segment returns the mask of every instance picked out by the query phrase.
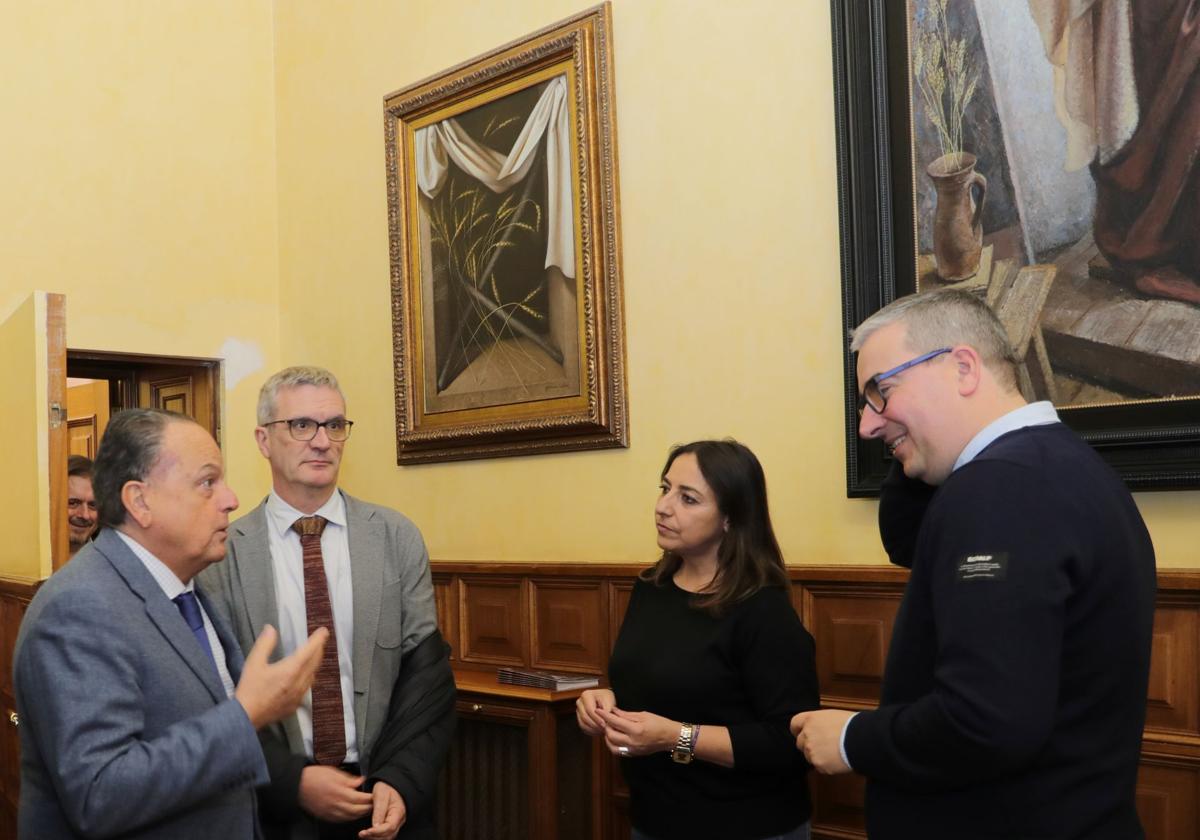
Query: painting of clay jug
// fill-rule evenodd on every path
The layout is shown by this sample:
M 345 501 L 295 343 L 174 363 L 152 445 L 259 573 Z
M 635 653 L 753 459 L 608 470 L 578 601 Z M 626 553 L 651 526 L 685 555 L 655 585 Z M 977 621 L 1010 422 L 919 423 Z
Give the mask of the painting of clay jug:
M 966 152 L 945 154 L 929 164 L 926 171 L 935 186 L 937 197 L 932 235 L 938 275 L 945 281 L 964 280 L 978 271 L 982 246 L 981 214 L 987 187 L 986 177 L 975 171 L 976 156 Z

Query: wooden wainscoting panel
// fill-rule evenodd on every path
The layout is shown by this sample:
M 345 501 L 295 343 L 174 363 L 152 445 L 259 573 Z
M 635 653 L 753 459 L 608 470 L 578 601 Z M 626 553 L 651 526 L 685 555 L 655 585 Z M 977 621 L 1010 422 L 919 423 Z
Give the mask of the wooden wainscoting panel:
M 1136 798 L 1137 808 L 1147 840 L 1171 840 L 1200 837 L 1200 815 L 1197 804 L 1200 800 L 1200 768 L 1191 763 L 1147 757 L 1143 757 L 1138 777 Z
M 532 667 L 541 669 L 575 671 L 601 675 L 607 663 L 604 627 L 604 593 L 599 578 L 569 581 L 536 577 L 530 580 L 532 624 Z
M 16 838 L 16 821 L 20 781 L 20 747 L 14 688 L 12 678 L 13 671 L 12 664 L 14 649 L 20 625 L 30 601 L 41 582 L 0 579 L 0 838 Z
M 814 837 L 827 838 L 863 838 L 865 778 L 855 775 L 826 776 L 810 771 L 809 784 L 813 799 L 813 817 Z
M 442 574 L 433 574 L 432 578 L 438 626 L 444 638 L 451 648 L 450 659 L 452 663 L 458 661 L 458 654 L 460 649 L 457 588 L 457 580 L 454 576 Z
M 606 660 L 616 642 L 619 631 L 630 602 L 634 581 L 630 580 L 611 580 L 608 584 L 608 644 L 606 654 Z
M 1200 739 L 1200 611 L 1194 606 L 1160 606 L 1155 613 L 1146 724 L 1148 729 L 1161 733 L 1175 733 Z
M 437 563 L 433 566 L 440 624 L 448 639 L 456 638 L 459 658 L 477 668 L 536 662 L 539 667 L 604 673 L 641 565 Z M 1180 570 L 1159 572 L 1147 719 L 1138 784 L 1138 806 L 1149 840 L 1200 838 L 1200 636 L 1200 572 Z M 881 566 L 801 566 L 788 568 L 793 585 L 792 598 L 804 623 L 815 638 L 823 705 L 836 708 L 869 709 L 876 704 L 894 620 L 909 576 L 905 570 Z M 864 839 L 862 803 L 865 781 L 857 776 L 826 777 L 810 775 L 814 799 L 814 839 L 841 840 Z M 616 760 L 603 753 L 600 797 L 606 805 L 593 814 L 593 837 L 628 838 L 628 796 Z
M 881 685 L 884 663 L 902 593 L 901 588 L 883 589 L 873 587 L 860 590 L 836 585 L 809 585 L 804 587 L 802 614 L 806 626 L 817 640 L 817 670 L 823 705 L 838 708 L 868 708 L 876 705 Z
M 461 576 L 459 580 L 459 610 L 461 646 L 459 658 L 462 662 L 482 664 L 524 666 L 529 664 L 529 619 L 524 592 L 527 584 L 520 578 Z

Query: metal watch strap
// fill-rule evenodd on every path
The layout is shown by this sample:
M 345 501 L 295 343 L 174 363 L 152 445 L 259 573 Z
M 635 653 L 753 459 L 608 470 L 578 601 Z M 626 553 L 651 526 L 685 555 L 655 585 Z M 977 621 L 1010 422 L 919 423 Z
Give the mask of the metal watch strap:
M 688 723 L 682 723 L 676 746 L 671 753 L 672 760 L 678 763 L 686 764 L 691 762 L 694 756 L 694 745 L 695 725 Z

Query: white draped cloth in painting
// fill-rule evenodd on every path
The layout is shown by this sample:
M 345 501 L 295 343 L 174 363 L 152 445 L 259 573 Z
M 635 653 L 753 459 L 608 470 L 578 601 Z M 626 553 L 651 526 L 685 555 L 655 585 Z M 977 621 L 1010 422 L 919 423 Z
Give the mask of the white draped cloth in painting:
M 566 79 L 564 74 L 549 81 L 507 156 L 479 143 L 468 134 L 453 117 L 415 131 L 415 152 L 418 188 L 426 197 L 435 198 L 447 181 L 449 160 L 495 193 L 503 193 L 522 181 L 532 168 L 540 142 L 545 141 L 547 174 L 547 250 L 544 267 L 557 266 L 567 278 L 575 278 L 575 251 L 573 221 L 570 121 Z
M 1097 159 L 1101 165 L 1108 164 L 1133 136 L 1139 120 L 1139 107 L 1132 48 L 1133 26 L 1129 0 L 1028 0 L 1029 8 L 1041 34 L 1046 54 L 1054 69 L 1056 111 L 1068 134 L 1066 169 L 1076 170 L 1087 166 Z

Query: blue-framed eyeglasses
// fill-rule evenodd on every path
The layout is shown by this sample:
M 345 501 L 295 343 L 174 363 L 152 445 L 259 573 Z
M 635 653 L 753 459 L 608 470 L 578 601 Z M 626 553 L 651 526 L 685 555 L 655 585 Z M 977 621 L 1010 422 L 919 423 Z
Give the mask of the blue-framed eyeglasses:
M 863 390 L 858 399 L 858 412 L 860 417 L 868 405 L 877 414 L 882 414 L 886 408 L 888 398 L 881 392 L 880 383 L 910 368 L 937 357 L 943 354 L 951 352 L 952 348 L 942 348 L 921 355 L 891 369 L 872 376 L 865 384 Z

